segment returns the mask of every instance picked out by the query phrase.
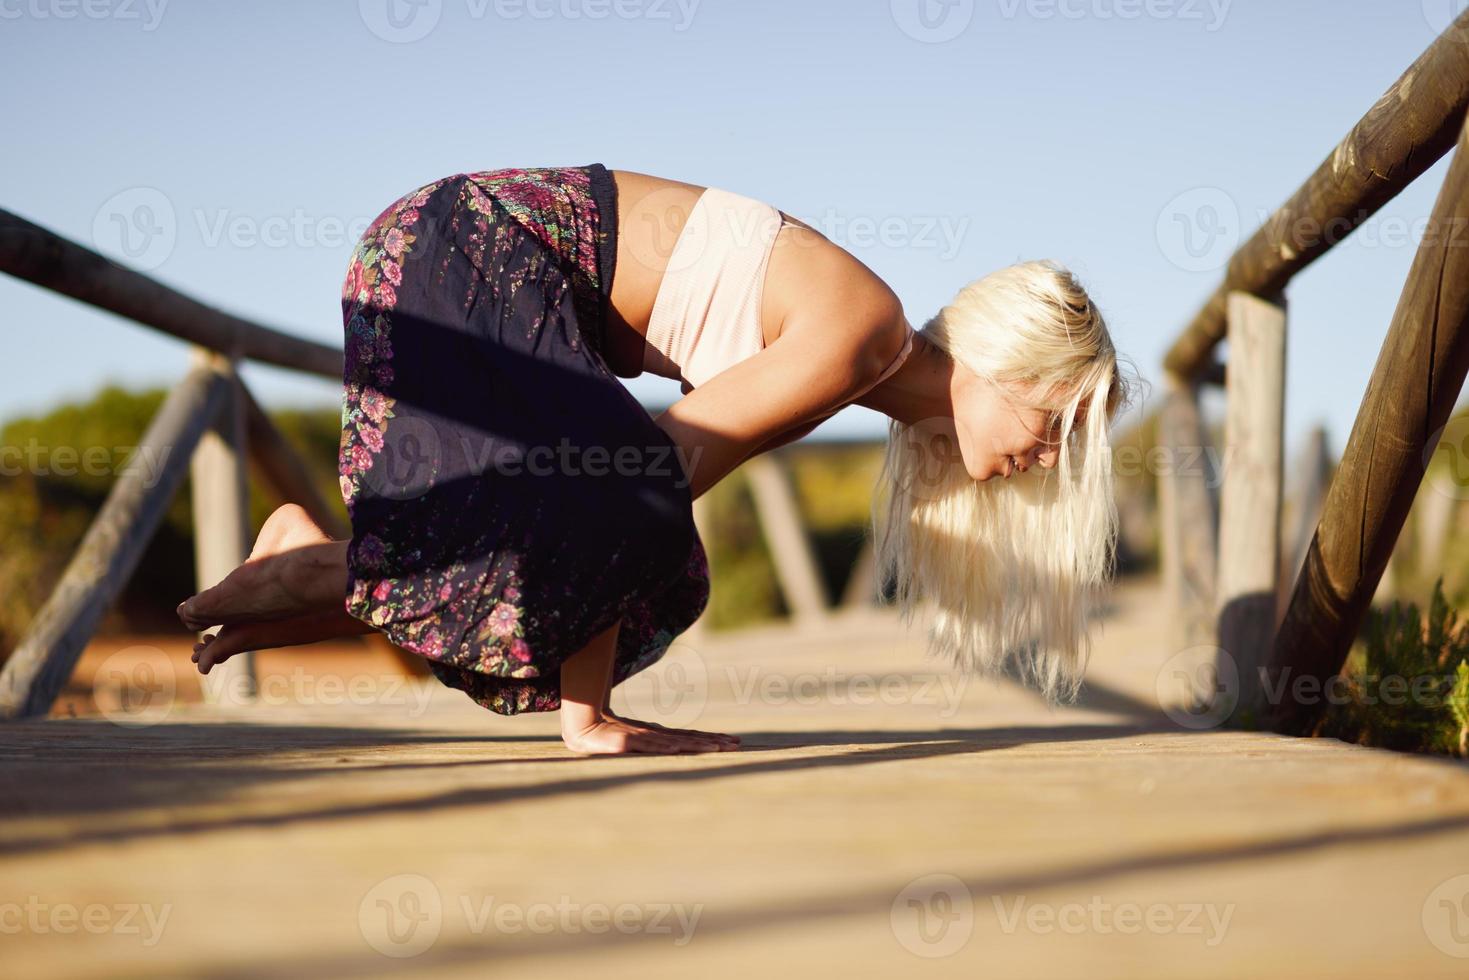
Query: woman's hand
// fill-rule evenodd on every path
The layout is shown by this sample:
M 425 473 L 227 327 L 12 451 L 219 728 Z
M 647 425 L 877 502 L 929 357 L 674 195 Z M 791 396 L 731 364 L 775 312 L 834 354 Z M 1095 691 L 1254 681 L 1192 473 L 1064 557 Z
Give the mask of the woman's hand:
M 620 620 L 563 663 L 560 670 L 561 701 L 560 718 L 563 742 L 571 752 L 586 755 L 624 754 L 673 754 L 724 751 L 738 748 L 740 739 L 736 736 L 681 729 L 669 729 L 657 724 L 620 718 L 610 711 L 610 688 Z
M 738 736 L 681 729 L 670 729 L 653 723 L 633 721 L 609 714 L 591 720 L 580 727 L 568 726 L 563 718 L 562 732 L 563 742 L 570 751 L 586 755 L 619 754 L 675 754 L 725 751 L 737 749 L 740 743 Z

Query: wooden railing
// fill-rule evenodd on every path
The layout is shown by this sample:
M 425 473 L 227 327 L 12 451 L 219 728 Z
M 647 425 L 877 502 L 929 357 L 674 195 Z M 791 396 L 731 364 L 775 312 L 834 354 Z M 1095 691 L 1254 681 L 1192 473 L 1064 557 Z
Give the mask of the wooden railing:
M 1310 178 L 1230 260 L 1223 282 L 1164 358 L 1168 385 L 1160 436 L 1179 460 L 1187 450 L 1207 445 L 1198 407 L 1202 385 L 1224 383 L 1227 394 L 1223 483 L 1215 500 L 1210 477 L 1200 466 L 1172 466 L 1160 474 L 1165 575 L 1178 614 L 1175 641 L 1182 647 L 1217 644 L 1222 716 L 1298 734 L 1309 731 L 1326 702 L 1321 687 L 1341 670 L 1424 476 L 1426 462 L 1454 407 L 1469 368 L 1469 16 L 1467 12 L 1395 83 Z M 1366 391 L 1340 465 L 1325 494 L 1311 538 L 1284 553 L 1302 555 L 1289 601 L 1280 604 L 1282 448 L 1286 314 L 1285 289 L 1293 279 L 1458 146 Z M 1217 342 L 1228 339 L 1228 365 L 1212 360 Z
M 0 211 L 0 270 L 195 344 L 194 365 L 168 396 L 142 436 L 140 452 L 153 452 L 166 462 L 156 480 L 147 480 L 138 469 L 119 476 L 59 581 L 0 672 L 0 719 L 45 715 L 66 682 L 102 616 L 123 589 L 188 472 L 191 476 L 198 588 L 213 585 L 249 555 L 247 464 L 250 454 L 276 493 L 305 507 L 330 533 L 345 535 L 342 520 L 313 487 L 305 465 L 240 383 L 236 365 L 246 358 L 336 379 L 341 378 L 341 350 L 285 334 L 219 311 L 8 212 Z M 254 695 L 254 658 L 247 654 L 231 659 L 202 679 L 212 700 L 251 700 Z
M 212 587 L 249 555 L 247 462 L 252 464 L 279 498 L 298 503 L 334 538 L 348 537 L 351 530 L 315 488 L 306 465 L 240 381 L 237 368 L 242 360 L 254 360 L 338 380 L 342 377 L 342 351 L 224 313 L 4 210 L 0 210 L 0 270 L 195 344 L 195 364 L 164 401 L 142 437 L 140 451 L 166 460 L 162 473 L 146 480 L 140 467 L 117 479 L 58 583 L 0 671 L 0 719 L 46 715 L 71 674 L 105 611 L 118 598 L 188 472 L 191 477 L 197 588 Z M 796 626 L 820 625 L 832 611 L 780 452 L 751 459 L 743 466 L 778 581 Z M 256 684 L 253 657 L 247 654 L 231 658 L 201 679 L 206 697 L 215 702 L 253 700 Z M 869 540 L 841 606 L 867 605 L 878 598 Z M 392 647 L 376 632 L 367 641 L 389 649 L 409 672 L 427 673 L 423 659 Z M 706 498 L 699 498 L 694 511 L 708 542 Z

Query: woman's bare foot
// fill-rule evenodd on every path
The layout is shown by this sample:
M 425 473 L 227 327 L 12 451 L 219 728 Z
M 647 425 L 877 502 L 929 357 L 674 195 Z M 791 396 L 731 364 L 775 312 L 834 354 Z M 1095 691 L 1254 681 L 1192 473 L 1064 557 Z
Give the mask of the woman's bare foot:
M 201 674 L 208 674 L 213 667 L 239 653 L 309 643 L 372 632 L 372 627 L 356 619 L 343 609 L 333 612 L 319 613 L 279 620 L 225 625 L 217 633 L 206 635 L 194 648 L 192 659 Z
M 248 559 L 217 584 L 182 602 L 176 610 L 181 620 L 190 629 L 201 630 L 213 625 L 269 621 L 338 610 L 345 602 L 347 541 L 333 541 L 298 505 L 286 504 L 276 510 L 265 522 Z

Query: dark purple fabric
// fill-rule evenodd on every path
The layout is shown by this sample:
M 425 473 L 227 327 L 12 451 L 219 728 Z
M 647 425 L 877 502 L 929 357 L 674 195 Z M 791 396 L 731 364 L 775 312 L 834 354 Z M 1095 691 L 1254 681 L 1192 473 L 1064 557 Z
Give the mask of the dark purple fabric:
M 604 166 L 510 169 L 446 177 L 404 196 L 375 220 L 357 245 L 342 293 L 346 348 L 340 474 L 352 521 L 347 609 L 403 647 L 428 658 L 437 677 L 503 715 L 559 708 L 559 665 L 603 630 L 622 620 L 614 677 L 617 682 L 657 661 L 705 607 L 709 589 L 706 557 L 693 522 L 691 493 L 673 442 L 609 370 L 601 353 L 616 253 L 616 187 Z

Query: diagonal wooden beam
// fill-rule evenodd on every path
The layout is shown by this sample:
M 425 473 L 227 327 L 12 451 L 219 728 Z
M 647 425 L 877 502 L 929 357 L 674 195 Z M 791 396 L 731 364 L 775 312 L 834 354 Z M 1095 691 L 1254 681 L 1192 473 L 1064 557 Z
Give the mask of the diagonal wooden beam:
M 338 540 L 351 536 L 351 529 L 337 508 L 332 507 L 319 491 L 305 462 L 248 390 L 242 384 L 250 459 L 259 475 L 282 500 L 300 505 L 327 534 Z
M 1276 637 L 1267 670 L 1269 688 L 1274 691 L 1270 723 L 1278 732 L 1307 733 L 1326 705 L 1320 687 L 1340 671 L 1424 477 L 1426 465 L 1450 417 L 1469 370 L 1469 120 L 1462 120 L 1458 147 L 1373 372 L 1284 619 Z
M 757 515 L 773 560 L 783 595 L 796 623 L 803 626 L 816 625 L 826 621 L 828 611 L 825 590 L 789 477 L 779 460 L 767 454 L 747 459 L 740 467 L 750 485 Z
M 191 454 L 228 399 L 230 380 L 208 365 L 193 368 L 168 396 L 141 438 L 136 459 L 163 459 L 156 473 L 141 465 L 131 467 L 118 477 L 62 577 L 0 673 L 0 718 L 11 719 L 46 715 L 70 675 L 104 612 L 115 600 L 137 564 L 189 470 Z

